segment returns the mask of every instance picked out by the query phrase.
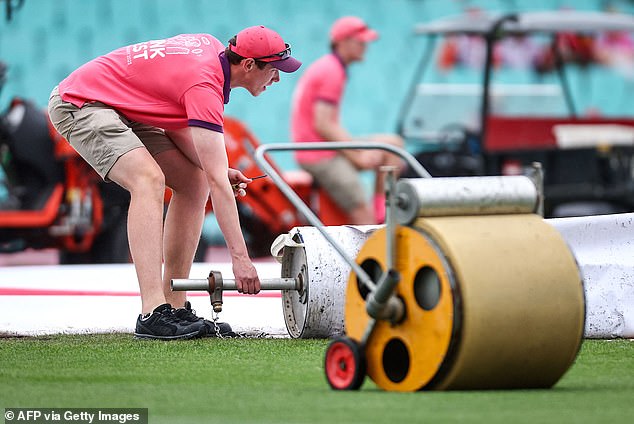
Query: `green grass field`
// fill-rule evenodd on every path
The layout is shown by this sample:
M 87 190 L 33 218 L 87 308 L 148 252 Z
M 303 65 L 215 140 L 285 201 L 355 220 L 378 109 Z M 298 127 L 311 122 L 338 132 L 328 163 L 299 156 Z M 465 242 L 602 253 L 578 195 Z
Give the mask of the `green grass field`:
M 631 423 L 634 419 L 634 342 L 625 340 L 607 341 L 588 340 L 584 344 L 576 362 L 553 389 L 543 390 L 396 393 L 379 390 L 368 378 L 360 392 L 337 392 L 330 389 L 323 374 L 323 359 L 327 340 L 249 339 L 216 340 L 212 339 L 178 342 L 137 341 L 125 334 L 102 335 L 66 335 L 32 338 L 0 338 L 0 408 L 149 408 L 149 423 L 380 423 L 449 422 L 472 423 Z

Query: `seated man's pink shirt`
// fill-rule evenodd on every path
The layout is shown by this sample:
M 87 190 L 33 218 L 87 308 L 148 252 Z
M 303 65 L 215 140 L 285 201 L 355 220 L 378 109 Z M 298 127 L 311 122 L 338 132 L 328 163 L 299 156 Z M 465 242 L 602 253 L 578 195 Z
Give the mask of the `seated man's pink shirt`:
M 299 79 L 293 98 L 291 121 L 291 137 L 294 142 L 311 142 L 326 141 L 315 131 L 314 118 L 314 109 L 317 102 L 322 101 L 330 103 L 337 108 L 337 117 L 339 113 L 339 109 L 347 77 L 345 65 L 336 55 L 331 53 L 322 57 L 312 64 Z M 333 151 L 300 151 L 295 151 L 295 158 L 300 163 L 312 163 L 334 157 L 337 153 Z

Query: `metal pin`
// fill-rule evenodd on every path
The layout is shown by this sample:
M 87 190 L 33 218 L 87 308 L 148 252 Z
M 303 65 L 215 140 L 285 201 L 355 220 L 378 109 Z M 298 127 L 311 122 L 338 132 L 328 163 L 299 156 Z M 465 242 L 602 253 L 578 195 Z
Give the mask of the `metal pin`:
M 249 179 L 254 180 L 264 178 L 268 176 L 268 174 L 264 174 L 262 175 L 256 176 Z M 232 188 L 235 189 L 239 188 L 239 185 L 242 183 L 237 183 L 232 185 Z

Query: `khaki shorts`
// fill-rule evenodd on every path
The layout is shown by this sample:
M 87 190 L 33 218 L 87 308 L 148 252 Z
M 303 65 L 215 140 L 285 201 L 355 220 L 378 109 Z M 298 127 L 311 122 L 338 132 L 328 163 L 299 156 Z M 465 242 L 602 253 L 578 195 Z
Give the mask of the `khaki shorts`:
M 111 107 L 99 102 L 86 103 L 83 107 L 79 108 L 72 104 L 64 101 L 60 97 L 58 87 L 54 88 L 50 96 L 48 110 L 51 121 L 56 129 L 71 145 L 97 172 L 104 180 L 108 181 L 107 174 L 119 158 L 133 149 L 145 147 L 153 156 L 176 147 L 162 129 L 130 121 Z
M 325 189 L 339 207 L 348 213 L 362 205 L 367 201 L 366 198 L 364 188 L 359 177 L 359 171 L 344 156 L 338 155 L 333 158 L 313 163 L 300 163 L 299 165 L 313 176 L 319 185 Z

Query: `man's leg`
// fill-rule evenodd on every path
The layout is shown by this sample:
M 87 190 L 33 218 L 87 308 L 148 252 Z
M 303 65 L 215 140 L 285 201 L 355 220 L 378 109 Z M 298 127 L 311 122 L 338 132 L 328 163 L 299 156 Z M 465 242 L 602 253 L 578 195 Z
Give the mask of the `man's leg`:
M 364 203 L 349 211 L 348 213 L 351 225 L 372 225 L 377 223 L 375 218 L 375 214 L 368 204 Z
M 170 280 L 174 278 L 188 278 L 194 257 L 200 238 L 205 213 L 204 208 L 209 195 L 208 185 L 203 171 L 192 163 L 177 149 L 172 149 L 157 154 L 154 158 L 162 169 L 166 179 L 166 185 L 172 189 L 172 196 L 169 204 L 164 226 L 163 248 L 164 254 L 163 290 L 166 300 L 176 308 L 184 307 L 186 299 L 186 292 L 173 292 L 170 287 Z
M 162 256 L 161 246 L 164 178 L 160 168 L 135 134 L 128 128 L 128 121 L 107 105 L 97 102 L 85 104 L 81 109 L 62 100 L 56 87 L 51 94 L 49 102 L 49 115 L 55 127 L 99 174 L 103 178 L 113 181 L 129 191 L 131 195 L 128 217 L 128 230 L 129 244 L 139 283 L 142 302 L 142 311 L 145 315 L 166 302 L 162 290 L 161 268 Z
M 401 157 L 383 150 L 379 151 L 381 156 L 379 160 L 380 166 L 392 166 L 396 167 L 397 176 L 405 167 L 405 163 Z M 403 139 L 399 136 L 391 134 L 377 134 L 372 136 L 373 141 L 379 142 L 402 148 L 404 144 Z M 375 183 L 375 195 L 382 196 L 384 200 L 384 174 L 377 169 Z
M 198 317 L 186 300 L 186 293 L 178 291 L 172 292 L 169 281 L 174 278 L 188 278 L 197 246 L 199 242 L 204 218 L 204 208 L 209 195 L 209 188 L 203 171 L 193 164 L 177 148 L 157 153 L 154 157 L 161 167 L 166 178 L 166 185 L 172 189 L 172 195 L 165 220 L 163 241 L 164 251 L 164 263 L 163 288 L 165 297 L 176 309 L 173 315 L 193 325 L 199 324 L 205 327 L 205 335 L 213 337 L 219 334 L 223 337 L 231 337 L 236 336 L 230 325 L 222 322 L 214 322 Z
M 385 197 L 385 173 L 378 170 L 382 166 L 391 166 L 396 168 L 397 177 L 405 167 L 405 163 L 402 158 L 389 152 L 381 150 L 376 152 L 380 154 L 379 165 L 375 173 L 375 188 L 372 202 L 373 212 L 377 223 L 384 223 L 386 212 Z M 402 148 L 404 144 L 403 140 L 400 136 L 391 134 L 377 134 L 371 137 L 373 141 L 380 142 Z
M 143 315 L 152 312 L 157 306 L 166 303 L 162 288 L 161 268 L 162 258 L 163 201 L 165 186 L 164 176 L 159 166 L 145 148 L 137 148 L 121 156 L 113 166 L 107 175 L 109 179 L 122 186 L 130 192 L 131 198 L 128 214 L 128 235 L 131 254 L 135 266 L 141 294 Z
M 130 249 L 137 273 L 142 297 L 142 313 L 137 320 L 135 336 L 141 338 L 176 339 L 199 337 L 207 333 L 204 323 L 182 319 L 172 309 L 173 304 L 167 301 L 163 291 L 161 274 L 162 262 L 163 216 L 163 207 L 165 187 L 165 178 L 159 166 L 145 148 L 139 148 L 122 155 L 109 172 L 108 177 L 129 190 L 131 194 L 131 202 L 128 214 L 128 232 Z
M 338 155 L 333 158 L 321 161 L 316 163 L 300 164 L 304 170 L 310 173 L 318 183 L 329 195 L 334 201 L 338 207 L 345 211 L 348 216 L 350 224 L 357 225 L 367 225 L 376 223 L 373 211 L 367 202 L 364 189 L 359 177 L 357 168 L 346 157 Z
M 385 191 L 384 182 L 385 174 L 378 169 L 383 166 L 395 166 L 397 174 L 400 174 L 405 167 L 405 163 L 400 157 L 385 150 L 373 149 L 361 149 L 352 151 L 345 155 L 348 160 L 359 170 L 375 170 L 375 182 L 373 198 L 371 204 L 364 208 L 359 207 L 349 212 L 351 217 L 359 217 L 358 219 L 362 221 L 367 219 L 368 212 L 372 217 L 372 223 L 383 223 L 385 216 Z M 376 134 L 360 139 L 369 139 L 374 142 L 379 142 L 398 147 L 403 147 L 404 143 L 400 136 L 393 134 Z
M 163 207 L 165 187 L 165 178 L 158 164 L 145 148 L 137 148 L 121 156 L 108 173 L 108 177 L 130 191 L 131 199 L 128 215 L 128 233 L 130 249 L 138 277 L 142 301 L 142 313 L 137 320 L 135 334 L 136 338 L 165 339 L 179 339 L 200 337 L 208 332 L 203 322 L 193 322 L 180 318 L 168 303 L 163 293 L 161 273 L 162 263 L 163 215 Z

